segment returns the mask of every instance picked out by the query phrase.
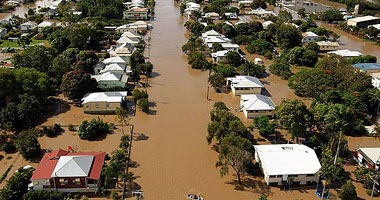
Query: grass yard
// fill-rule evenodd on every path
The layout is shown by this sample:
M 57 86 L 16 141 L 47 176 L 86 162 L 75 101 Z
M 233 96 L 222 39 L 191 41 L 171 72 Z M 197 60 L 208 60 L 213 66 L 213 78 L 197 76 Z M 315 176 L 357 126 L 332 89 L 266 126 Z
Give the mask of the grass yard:
M 16 42 L 12 42 L 8 40 L 0 40 L 0 48 L 11 47 L 15 48 L 19 47 L 23 47 L 21 46 Z M 30 44 L 27 46 L 34 46 L 32 45 L 42 44 L 40 43 L 44 44 L 48 42 L 47 40 L 35 40 L 33 37 L 32 40 Z

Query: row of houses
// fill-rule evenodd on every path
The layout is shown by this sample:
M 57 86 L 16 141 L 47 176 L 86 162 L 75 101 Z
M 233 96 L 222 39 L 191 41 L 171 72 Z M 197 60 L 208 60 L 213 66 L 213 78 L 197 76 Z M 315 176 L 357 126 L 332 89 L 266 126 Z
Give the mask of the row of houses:
M 148 18 L 148 9 L 146 6 L 144 2 L 144 0 L 131 0 L 133 1 L 123 3 L 124 7 L 123 16 L 124 19 L 135 20 L 147 20 Z

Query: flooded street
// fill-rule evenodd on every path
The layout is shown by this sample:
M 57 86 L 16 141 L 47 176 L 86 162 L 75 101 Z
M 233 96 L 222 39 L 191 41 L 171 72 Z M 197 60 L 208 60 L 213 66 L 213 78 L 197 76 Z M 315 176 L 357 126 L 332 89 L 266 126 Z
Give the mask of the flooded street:
M 335 25 L 322 22 L 317 22 L 318 26 L 320 26 L 327 29 L 332 31 L 338 34 L 340 37 L 338 41 L 340 45 L 340 49 L 346 49 L 359 51 L 365 55 L 369 54 L 377 57 L 378 61 L 380 60 L 380 46 L 376 45 L 375 43 L 371 41 L 367 41 L 340 30 L 337 29 Z
M 7 19 L 11 18 L 12 15 L 15 15 L 24 18 L 24 14 L 27 13 L 28 9 L 31 8 L 47 7 L 52 5 L 53 4 L 59 5 L 57 4 L 62 0 L 36 0 L 35 3 L 27 4 L 22 4 L 19 6 L 14 9 L 16 10 L 12 10 L 6 13 L 0 13 L 0 20 Z

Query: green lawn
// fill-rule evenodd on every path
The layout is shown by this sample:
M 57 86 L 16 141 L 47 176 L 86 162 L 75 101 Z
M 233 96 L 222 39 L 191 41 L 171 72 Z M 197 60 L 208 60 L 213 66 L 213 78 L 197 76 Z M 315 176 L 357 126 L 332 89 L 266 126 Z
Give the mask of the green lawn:
M 17 42 L 12 42 L 8 40 L 0 40 L 0 48 L 9 47 L 14 47 L 12 48 L 19 47 L 23 47 L 19 45 L 18 46 Z M 44 43 L 48 41 L 46 40 L 35 40 L 34 37 L 29 45 L 35 45 L 40 43 Z

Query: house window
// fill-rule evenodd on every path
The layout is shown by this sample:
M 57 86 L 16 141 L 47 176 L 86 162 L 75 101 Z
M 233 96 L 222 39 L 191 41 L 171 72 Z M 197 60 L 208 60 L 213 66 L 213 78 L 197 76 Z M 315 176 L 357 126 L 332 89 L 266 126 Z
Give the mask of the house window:
M 95 103 L 95 107 L 98 108 L 99 108 L 99 104 L 97 103 Z
M 89 104 L 86 104 L 86 108 L 90 107 L 89 106 Z
M 270 175 L 269 178 L 276 178 L 276 175 Z
M 73 180 L 73 184 L 74 183 L 78 185 L 82 184 L 81 183 L 81 182 L 80 178 L 75 178 L 75 180 Z
M 38 185 L 40 183 L 38 181 L 34 181 L 33 184 L 34 185 Z
M 62 185 L 64 185 L 68 183 L 68 180 L 63 179 L 59 179 L 59 183 Z
M 306 174 L 306 177 L 314 177 L 316 175 L 312 174 Z
M 109 103 L 107 101 L 106 106 L 108 109 L 109 107 Z
M 282 175 L 278 175 L 275 177 L 279 178 L 282 178 Z

